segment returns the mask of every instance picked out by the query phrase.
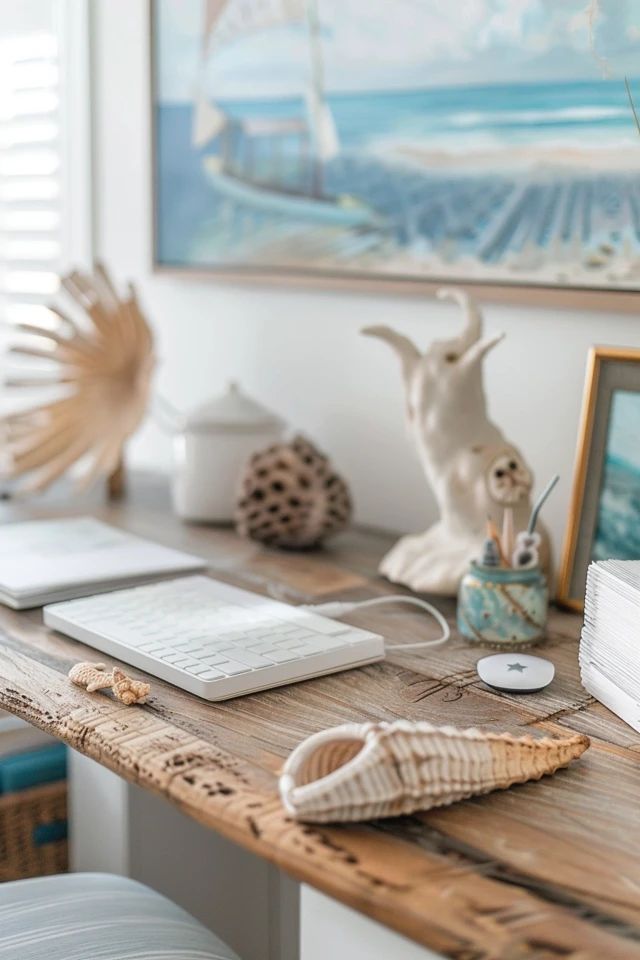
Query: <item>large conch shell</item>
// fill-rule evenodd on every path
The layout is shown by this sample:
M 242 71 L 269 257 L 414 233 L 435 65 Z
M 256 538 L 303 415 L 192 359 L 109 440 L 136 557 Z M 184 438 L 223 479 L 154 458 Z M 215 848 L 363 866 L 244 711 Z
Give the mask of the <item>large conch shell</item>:
M 589 738 L 579 734 L 563 739 L 517 737 L 471 729 L 460 730 L 452 727 L 436 727 L 426 722 L 397 721 L 391 724 L 347 724 L 323 731 L 306 739 L 292 753 L 285 764 L 280 781 L 281 796 L 287 812 L 297 819 L 310 822 L 358 821 L 408 814 L 441 806 L 551 774 L 580 756 L 589 747 Z
M 88 487 L 98 478 L 111 476 L 121 463 L 125 443 L 142 421 L 147 407 L 154 362 L 152 331 L 138 305 L 134 288 L 131 284 L 124 299 L 118 294 L 104 266 L 98 263 L 91 275 L 73 272 L 61 279 L 61 286 L 75 304 L 78 320 L 52 305 L 49 309 L 52 325 L 43 326 L 30 323 L 16 323 L 12 331 L 28 339 L 11 345 L 8 353 L 46 363 L 46 369 L 35 376 L 22 373 L 5 379 L 5 387 L 43 388 L 48 391 L 45 398 L 0 419 L 0 432 L 3 442 L 4 472 L 8 478 L 25 478 L 19 488 L 21 492 L 32 493 L 44 490 L 75 465 L 83 464 L 80 486 Z

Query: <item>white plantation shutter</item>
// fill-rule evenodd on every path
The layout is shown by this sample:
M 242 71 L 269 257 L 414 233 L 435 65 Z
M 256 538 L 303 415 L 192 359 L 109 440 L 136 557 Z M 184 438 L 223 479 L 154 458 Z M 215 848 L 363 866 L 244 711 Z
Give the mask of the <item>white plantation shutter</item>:
M 59 274 L 73 264 L 84 267 L 89 259 L 89 153 L 88 116 L 89 88 L 87 62 L 88 29 L 86 0 L 24 0 L 0 4 L 0 311 L 6 321 L 40 322 L 47 316 L 44 306 L 57 292 Z
M 89 23 L 89 0 L 0 0 L 0 415 L 44 400 L 43 387 L 5 387 L 18 375 L 27 375 L 34 385 L 50 374 L 49 362 L 16 356 L 5 349 L 16 340 L 15 323 L 49 324 L 56 321 L 45 306 L 56 298 L 59 275 L 74 266 L 86 268 L 91 262 Z M 0 478 L 5 471 L 5 450 L 0 436 Z
M 5 301 L 5 315 L 18 317 L 29 306 L 55 294 L 62 259 L 60 115 L 59 102 L 59 48 L 57 38 L 53 33 L 44 31 L 21 37 L 0 37 L 0 290 Z

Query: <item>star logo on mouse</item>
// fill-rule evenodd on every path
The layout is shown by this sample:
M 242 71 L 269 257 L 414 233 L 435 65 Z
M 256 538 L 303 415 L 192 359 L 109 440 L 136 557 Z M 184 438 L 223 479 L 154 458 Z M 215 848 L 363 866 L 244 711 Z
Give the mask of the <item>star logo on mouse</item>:
M 523 665 L 517 662 L 512 664 L 508 664 L 508 671 L 516 671 L 520 673 L 527 669 L 526 665 Z

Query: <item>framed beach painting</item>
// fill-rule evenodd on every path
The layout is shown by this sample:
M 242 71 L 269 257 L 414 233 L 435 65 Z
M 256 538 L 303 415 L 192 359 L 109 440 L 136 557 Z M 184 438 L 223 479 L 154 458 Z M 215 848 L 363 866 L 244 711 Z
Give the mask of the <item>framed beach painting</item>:
M 558 598 L 562 603 L 575 609 L 583 608 L 587 568 L 591 561 L 609 559 L 640 559 L 640 349 L 598 347 L 591 350 L 589 357 L 570 513 L 559 580 Z
M 301 277 L 338 282 L 365 280 L 415 283 L 450 281 L 529 288 L 640 290 L 640 139 L 624 80 L 640 92 L 640 0 L 492 0 L 210 0 L 151 0 L 155 266 L 164 269 L 208 271 L 234 276 Z

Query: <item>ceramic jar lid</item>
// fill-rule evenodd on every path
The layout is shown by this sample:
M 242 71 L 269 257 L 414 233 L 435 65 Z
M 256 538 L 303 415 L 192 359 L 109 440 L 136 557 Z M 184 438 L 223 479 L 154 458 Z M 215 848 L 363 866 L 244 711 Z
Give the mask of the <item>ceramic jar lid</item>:
M 283 420 L 243 392 L 236 383 L 231 382 L 226 393 L 196 408 L 186 418 L 184 427 L 188 432 L 209 433 L 270 433 L 283 431 L 285 424 Z

